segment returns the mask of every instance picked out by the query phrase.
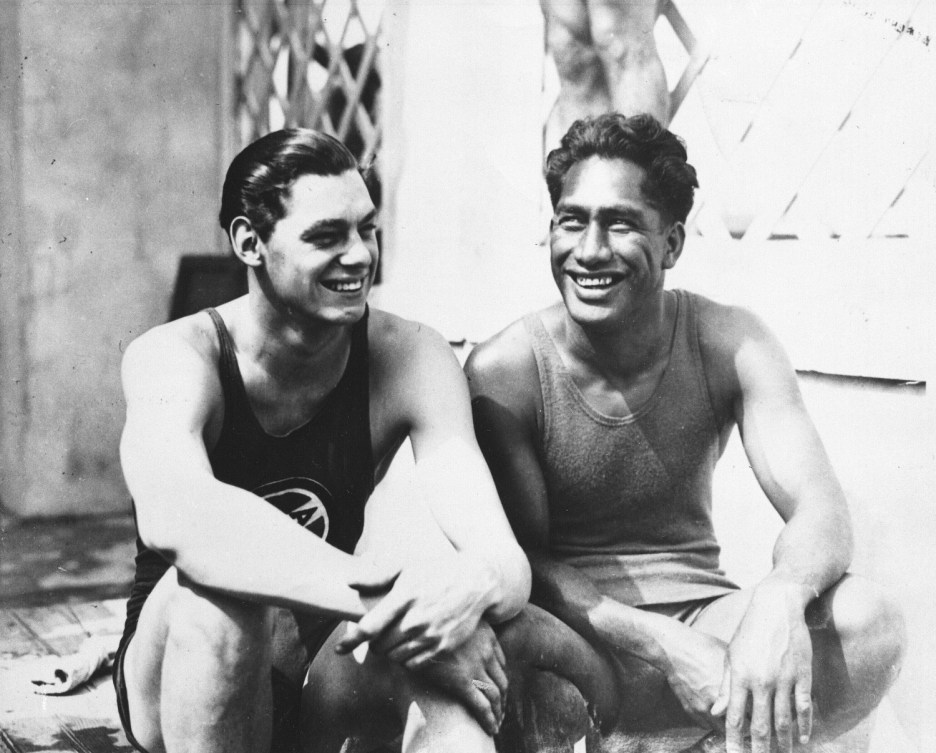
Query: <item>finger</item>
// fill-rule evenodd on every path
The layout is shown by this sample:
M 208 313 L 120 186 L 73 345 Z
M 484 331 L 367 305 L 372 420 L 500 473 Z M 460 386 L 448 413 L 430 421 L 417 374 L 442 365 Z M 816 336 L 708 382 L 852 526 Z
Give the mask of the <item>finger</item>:
M 424 650 L 425 646 L 424 642 L 420 639 L 403 641 L 389 650 L 384 652 L 388 659 L 398 664 L 405 664 L 408 660 L 417 655 Z M 372 648 L 374 647 L 372 642 Z
M 750 725 L 750 730 L 752 746 L 752 753 L 770 753 L 770 740 L 772 729 L 772 721 L 773 701 L 772 694 L 762 691 L 754 691 L 752 702 L 752 709 Z
M 746 688 L 738 686 L 732 688 L 727 705 L 725 719 L 726 749 L 727 753 L 743 753 L 743 730 L 748 701 L 748 693 Z
M 509 687 L 509 681 L 506 673 L 500 662 L 495 658 L 487 662 L 486 667 L 488 674 L 497 686 L 501 697 L 501 704 L 502 708 L 506 703 L 506 699 Z
M 487 734 L 491 736 L 495 735 L 498 730 L 498 725 L 496 719 L 495 714 L 487 697 L 480 689 L 474 687 L 469 692 L 466 702 L 466 706 L 469 712 L 476 719 Z
M 336 646 L 336 651 L 340 654 L 346 654 L 362 643 L 377 638 L 400 618 L 409 604 L 393 598 L 393 592 L 383 599 L 356 623 L 349 624 L 345 635 Z
M 361 567 L 355 576 L 349 579 L 348 585 L 354 589 L 363 592 L 385 591 L 391 587 L 400 573 L 400 568 L 374 565 Z
M 497 661 L 502 668 L 506 668 L 507 661 L 503 650 L 497 638 L 494 638 L 493 645 L 494 643 L 494 655 Z
M 502 720 L 502 697 L 499 688 L 490 677 L 484 677 L 471 680 L 472 685 L 483 693 L 487 699 L 494 714 L 496 727 L 499 728 Z
M 799 736 L 799 742 L 804 745 L 808 743 L 812 734 L 813 720 L 813 714 L 814 710 L 811 695 L 811 677 L 797 682 L 794 691 L 794 698 L 796 718 Z
M 792 710 L 791 705 L 792 693 L 791 689 L 780 687 L 774 696 L 773 725 L 776 735 L 778 746 L 781 753 L 792 753 Z
M 727 710 L 730 695 L 731 681 L 731 673 L 726 661 L 726 663 L 718 695 L 709 712 L 712 717 L 720 717 L 724 716 Z
M 430 647 L 418 653 L 406 660 L 403 664 L 405 668 L 411 671 L 416 671 L 425 667 L 433 661 L 438 659 L 440 652 Z
M 396 621 L 386 627 L 381 634 L 370 640 L 370 647 L 376 652 L 388 656 L 392 652 L 412 642 L 421 642 L 424 648 L 430 643 L 429 639 L 417 630 L 402 631 L 400 621 Z

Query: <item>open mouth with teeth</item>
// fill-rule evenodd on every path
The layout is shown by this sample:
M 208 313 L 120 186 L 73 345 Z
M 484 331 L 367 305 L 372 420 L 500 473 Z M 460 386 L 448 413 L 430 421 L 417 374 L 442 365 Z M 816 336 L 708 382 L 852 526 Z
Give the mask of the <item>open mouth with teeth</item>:
M 581 288 L 591 290 L 603 290 L 611 287 L 623 279 L 622 275 L 614 273 L 595 273 L 583 274 L 569 273 L 569 277 Z
M 355 293 L 361 291 L 364 286 L 364 278 L 355 280 L 324 280 L 320 283 L 328 289 L 334 292 L 343 293 Z

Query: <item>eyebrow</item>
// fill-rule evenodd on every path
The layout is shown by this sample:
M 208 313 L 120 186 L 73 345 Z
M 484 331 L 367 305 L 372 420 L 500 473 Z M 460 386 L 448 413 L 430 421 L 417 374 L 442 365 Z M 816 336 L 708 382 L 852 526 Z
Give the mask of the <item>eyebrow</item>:
M 616 204 L 614 205 L 599 207 L 595 212 L 599 218 L 604 219 L 610 216 L 623 216 L 627 218 L 634 218 L 647 223 L 646 213 L 634 206 L 629 204 Z M 592 209 L 576 203 L 564 203 L 560 202 L 557 206 L 556 211 L 557 214 L 566 212 L 570 213 L 591 214 Z
M 344 219 L 331 218 L 317 221 L 308 226 L 302 233 L 302 237 L 313 235 L 320 232 L 337 231 L 343 231 L 347 229 L 351 223 Z M 378 214 L 375 208 L 362 217 L 358 224 L 365 224 L 374 220 Z

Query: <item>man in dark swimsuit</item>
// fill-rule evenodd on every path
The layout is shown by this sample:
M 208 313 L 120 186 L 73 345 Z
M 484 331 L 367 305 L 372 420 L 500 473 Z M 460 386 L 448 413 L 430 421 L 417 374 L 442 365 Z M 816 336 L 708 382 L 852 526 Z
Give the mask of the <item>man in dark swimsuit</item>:
M 893 603 L 870 583 L 846 573 L 852 554 L 852 537 L 846 500 L 801 398 L 794 370 L 773 334 L 751 312 L 664 287 L 665 274 L 680 257 L 697 178 L 681 142 L 651 117 L 610 114 L 576 122 L 547 160 L 546 176 L 554 211 L 550 233 L 551 265 L 563 302 L 519 321 L 473 351 L 467 364 L 477 435 L 518 538 L 530 557 L 534 580 L 533 605 L 507 627 L 501 638 L 508 655 L 530 653 L 531 635 L 550 632 L 552 645 L 579 647 L 583 639 L 603 654 L 619 676 L 618 712 L 622 725 L 668 727 L 696 723 L 727 734 L 720 744 L 737 753 L 748 730 L 756 753 L 767 753 L 774 739 L 782 752 L 813 743 L 818 750 L 872 712 L 899 671 L 904 639 L 902 617 Z M 736 424 L 756 478 L 785 523 L 773 550 L 773 570 L 754 589 L 738 590 L 720 570 L 711 516 L 712 472 Z M 561 650 L 553 649 L 553 672 L 574 681 Z
M 449 344 L 426 327 L 366 307 L 378 256 L 374 205 L 352 155 L 335 139 L 299 128 L 270 134 L 249 146 L 231 164 L 224 187 L 220 220 L 235 254 L 248 268 L 249 294 L 224 305 L 153 329 L 131 344 L 122 363 L 127 416 L 121 443 L 121 463 L 134 501 L 139 537 L 136 581 L 115 672 L 121 715 L 133 744 L 148 752 L 335 750 L 347 734 L 389 740 L 403 732 L 404 750 L 491 751 L 506 692 L 503 658 L 491 627 L 518 613 L 529 595 L 529 567 L 510 530 L 473 434 L 467 387 Z M 379 526 L 367 521 L 370 557 L 354 555 L 365 526 L 365 504 L 382 472 L 406 439 L 415 457 L 413 487 L 406 498 L 375 503 Z

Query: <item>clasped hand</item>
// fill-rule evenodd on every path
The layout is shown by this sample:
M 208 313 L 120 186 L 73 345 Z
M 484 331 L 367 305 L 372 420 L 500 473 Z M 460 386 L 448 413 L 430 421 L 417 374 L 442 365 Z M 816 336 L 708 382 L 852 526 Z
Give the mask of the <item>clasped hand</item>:
M 372 567 L 363 569 L 361 577 L 349 584 L 360 591 L 369 611 L 355 624 L 351 624 L 336 649 L 341 654 L 349 653 L 364 642 L 369 642 L 371 650 L 383 655 L 460 700 L 488 734 L 494 735 L 502 722 L 507 689 L 504 654 L 491 627 L 482 618 L 486 605 L 486 595 L 481 585 L 486 581 L 474 560 L 458 555 L 407 566 L 400 570 Z
M 452 651 L 466 641 L 476 629 L 488 603 L 483 586 L 485 580 L 474 561 L 462 555 L 454 555 L 406 565 L 393 580 L 364 577 L 349 584 L 360 591 L 370 610 L 355 624 L 349 624 L 346 634 L 337 647 L 338 653 L 348 653 L 364 642 L 369 642 L 372 650 L 411 670 L 418 669 L 441 654 Z

